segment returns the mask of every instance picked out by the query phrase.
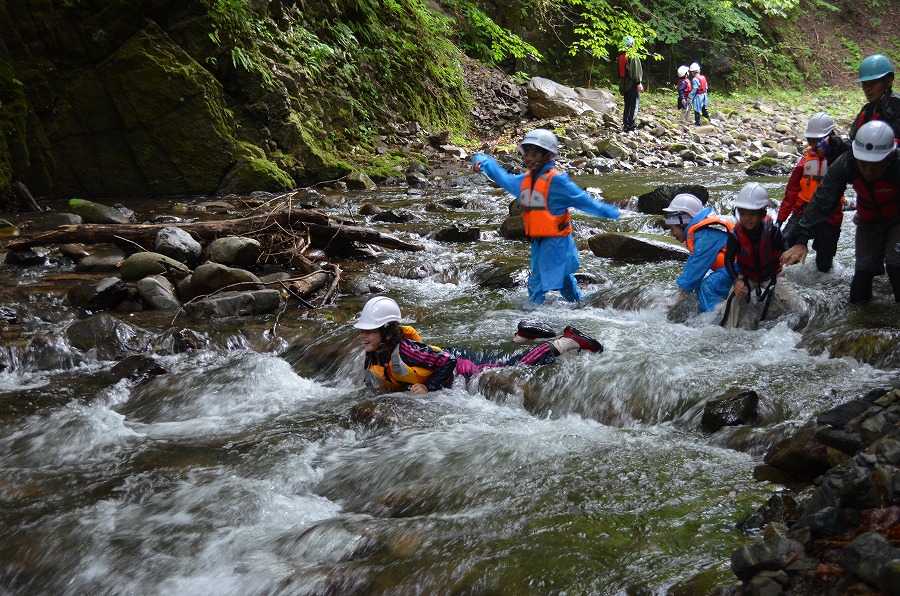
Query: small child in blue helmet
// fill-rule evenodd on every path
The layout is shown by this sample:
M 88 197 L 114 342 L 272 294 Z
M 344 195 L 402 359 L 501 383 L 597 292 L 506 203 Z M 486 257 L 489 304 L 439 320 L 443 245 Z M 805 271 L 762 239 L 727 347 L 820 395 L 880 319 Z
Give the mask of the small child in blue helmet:
M 592 197 L 554 166 L 559 144 L 556 136 L 550 130 L 539 128 L 526 134 L 518 148 L 526 171 L 520 174 L 510 174 L 495 159 L 483 154 L 476 154 L 471 162 L 473 171 L 483 173 L 518 199 L 521 206 L 526 235 L 531 241 L 531 264 L 528 285 L 528 302 L 537 305 L 544 304 L 546 292 L 558 290 L 568 302 L 578 302 L 582 296 L 574 275 L 580 266 L 577 248 L 571 234 L 569 208 L 574 208 L 594 216 L 616 220 L 619 216 L 619 209 Z

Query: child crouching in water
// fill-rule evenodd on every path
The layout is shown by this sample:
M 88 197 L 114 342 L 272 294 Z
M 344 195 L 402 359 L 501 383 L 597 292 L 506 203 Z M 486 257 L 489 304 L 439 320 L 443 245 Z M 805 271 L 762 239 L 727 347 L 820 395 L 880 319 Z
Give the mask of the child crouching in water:
M 784 250 L 784 241 L 779 229 L 767 214 L 769 199 L 767 191 L 758 182 L 751 182 L 743 187 L 734 203 L 737 212 L 738 222 L 729 236 L 725 254 L 725 267 L 734 282 L 726 303 L 722 324 L 726 328 L 734 328 L 738 324 L 742 304 L 750 301 L 751 292 L 755 291 L 758 301 L 766 302 L 760 320 L 765 319 L 770 301 L 774 299 L 786 312 L 793 312 L 802 316 L 806 310 L 791 281 L 779 277 L 781 270 L 780 257 Z
M 452 385 L 455 373 L 469 378 L 487 368 L 522 364 L 535 366 L 553 363 L 559 355 L 572 350 L 585 350 L 596 353 L 602 352 L 603 348 L 599 342 L 572 327 L 566 327 L 562 337 L 552 341 L 543 342 L 531 349 L 498 362 L 485 362 L 477 361 L 461 350 L 446 350 L 423 343 L 417 331 L 411 326 L 401 325 L 401 314 L 398 304 L 390 298 L 380 296 L 368 300 L 354 326 L 359 332 L 359 337 L 365 351 L 366 385 L 376 391 L 409 391 L 416 394 L 426 394 Z

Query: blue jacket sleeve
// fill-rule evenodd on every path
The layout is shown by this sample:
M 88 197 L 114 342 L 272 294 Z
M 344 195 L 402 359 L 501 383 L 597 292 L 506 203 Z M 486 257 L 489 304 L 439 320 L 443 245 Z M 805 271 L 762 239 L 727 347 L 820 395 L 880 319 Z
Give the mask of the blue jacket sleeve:
M 556 215 L 562 214 L 565 210 L 571 207 L 597 217 L 617 220 L 620 216 L 619 208 L 593 198 L 584 190 L 572 181 L 566 173 L 560 173 L 553 177 L 548 198 L 548 205 L 550 212 Z
M 512 195 L 518 198 L 520 192 L 522 181 L 525 177 L 525 173 L 516 175 L 508 173 L 495 159 L 483 154 L 477 154 L 473 156 L 472 163 L 480 163 L 483 173 Z
M 688 258 L 681 276 L 676 280 L 676 284 L 682 289 L 688 292 L 694 292 L 701 284 L 722 248 L 726 246 L 728 238 L 728 232 L 705 228 L 700 230 L 695 234 L 694 247 L 694 253 Z

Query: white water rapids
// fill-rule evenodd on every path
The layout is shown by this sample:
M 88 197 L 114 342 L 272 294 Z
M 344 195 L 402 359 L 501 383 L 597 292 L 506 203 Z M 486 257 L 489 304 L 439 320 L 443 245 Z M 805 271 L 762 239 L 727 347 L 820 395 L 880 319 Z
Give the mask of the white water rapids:
M 757 330 L 723 330 L 713 314 L 670 323 L 666 309 L 681 263 L 619 266 L 581 250 L 582 268 L 602 281 L 582 286 L 588 298 L 578 307 L 555 299 L 537 310 L 523 311 L 525 287 L 483 283 L 483 268 L 510 266 L 521 283 L 527 269 L 527 244 L 502 240 L 494 231 L 504 216 L 509 197 L 481 188 L 473 190 L 429 190 L 425 198 L 387 191 L 350 196 L 342 211 L 353 211 L 364 200 L 415 211 L 421 219 L 395 228 L 399 236 L 425 245 L 424 253 L 386 252 L 377 260 L 345 265 L 348 276 L 381 289 L 399 302 L 406 318 L 431 343 L 509 353 L 519 348 L 510 341 L 519 319 L 543 320 L 559 331 L 571 324 L 601 340 L 603 354 L 569 353 L 550 367 L 494 371 L 468 390 L 460 379 L 453 389 L 425 396 L 370 396 L 361 382 L 362 353 L 350 323 L 368 295 L 341 296 L 341 307 L 309 318 L 286 316 L 274 341 L 261 331 L 272 323 L 241 322 L 223 331 L 206 348 L 158 357 L 167 372 L 140 384 L 125 380 L 105 386 L 95 378 L 113 365 L 68 347 L 62 330 L 76 317 L 39 285 L 56 270 L 26 273 L 4 266 L 6 295 L 20 296 L 44 342 L 30 351 L 7 346 L 9 367 L 0 374 L 0 404 L 54 398 L 62 405 L 2 418 L 0 450 L 0 587 L 9 594 L 549 594 L 632 594 L 701 593 L 710 586 L 735 582 L 728 567 L 731 549 L 748 540 L 734 525 L 764 502 L 776 486 L 753 481 L 753 471 L 770 445 L 818 412 L 898 379 L 898 372 L 801 348 L 803 334 L 783 320 L 767 321 Z M 834 273 L 818 274 L 812 261 L 787 271 L 819 320 L 841 319 L 852 265 L 853 226 L 848 216 Z M 747 390 L 760 394 L 761 426 L 708 434 L 698 428 L 704 403 L 713 397 Z M 684 178 L 684 172 L 634 173 L 580 181 L 626 197 Z M 738 172 L 714 170 L 693 173 L 711 189 L 712 202 L 723 208 L 744 179 Z M 579 241 L 604 228 L 664 234 L 632 211 L 619 223 L 576 217 Z M 457 221 L 484 228 L 478 244 L 440 244 L 426 234 Z M 375 428 L 351 421 L 352 408 L 371 402 L 388 422 Z M 171 318 L 119 315 L 130 324 L 160 332 Z M 467 209 L 424 212 L 421 205 L 459 197 L 471 204 Z M 785 181 L 767 181 L 772 196 L 779 197 Z M 875 300 L 889 300 L 879 280 Z M 176 321 L 203 332 L 203 322 Z

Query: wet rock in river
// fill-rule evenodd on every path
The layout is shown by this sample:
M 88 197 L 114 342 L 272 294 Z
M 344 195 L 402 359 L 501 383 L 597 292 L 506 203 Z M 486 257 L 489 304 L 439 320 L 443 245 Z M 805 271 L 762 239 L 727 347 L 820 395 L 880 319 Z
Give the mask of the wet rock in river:
M 75 214 L 81 217 L 85 223 L 106 224 L 120 224 L 129 223 L 129 218 L 116 208 L 90 201 L 79 199 L 70 199 L 69 204 L 69 209 Z
M 707 188 L 701 185 L 688 184 L 690 185 L 663 185 L 649 192 L 638 196 L 637 206 L 637 210 L 642 213 L 651 214 L 664 214 L 663 209 L 667 207 L 676 195 L 682 193 L 694 194 L 705 206 L 709 198 L 709 192 Z
M 45 231 L 57 228 L 62 225 L 77 225 L 83 223 L 82 217 L 76 214 L 61 212 L 51 212 L 37 214 L 32 222 L 31 229 L 37 231 Z
M 503 237 L 510 240 L 522 240 L 526 239 L 524 224 L 523 218 L 519 215 L 509 215 L 502 223 L 499 230 L 499 234 Z
M 125 259 L 120 268 L 120 276 L 127 281 L 135 281 L 151 275 L 175 273 L 179 278 L 187 275 L 190 271 L 186 265 L 160 253 L 152 252 L 140 252 L 132 255 Z
M 66 330 L 66 336 L 72 346 L 84 352 L 94 350 L 98 360 L 119 360 L 130 354 L 144 353 L 149 345 L 149 341 L 145 333 L 141 330 L 121 322 L 106 314 L 98 314 L 72 324 Z
M 597 256 L 630 263 L 657 262 L 668 260 L 686 261 L 689 255 L 688 251 L 675 243 L 651 237 L 643 238 L 616 233 L 601 233 L 593 236 L 587 241 L 592 252 Z
M 199 262 L 202 252 L 202 246 L 186 231 L 179 227 L 169 226 L 160 230 L 157 234 L 154 247 L 154 251 L 186 264 L 190 267 L 196 266 Z
M 32 267 L 44 265 L 49 262 L 47 256 L 41 254 L 30 248 L 18 250 L 13 250 L 7 253 L 4 260 L 5 264 L 22 267 Z
M 82 273 L 111 272 L 118 272 L 126 257 L 125 253 L 120 249 L 114 248 L 94 252 L 83 258 L 78 261 L 75 268 L 76 272 Z
M 227 287 L 232 290 L 255 290 L 261 288 L 261 280 L 253 273 L 243 269 L 212 262 L 208 262 L 201 265 L 196 269 L 191 277 L 189 294 L 196 296 L 212 293 Z
M 191 317 L 204 319 L 238 317 L 274 313 L 280 305 L 281 297 L 279 290 L 270 289 L 240 292 L 223 292 L 208 298 L 187 304 L 185 309 Z
M 181 304 L 175 295 L 175 289 L 173 285 L 169 280 L 162 276 L 149 276 L 138 281 L 136 285 L 138 294 L 146 307 L 155 310 L 172 310 L 180 308 Z
M 757 418 L 757 407 L 759 400 L 757 393 L 751 390 L 732 395 L 719 396 L 706 403 L 701 421 L 702 428 L 710 432 L 714 432 L 726 426 L 733 426 L 745 424 L 752 424 Z
M 113 309 L 129 297 L 130 291 L 126 283 L 118 277 L 110 277 L 94 283 L 82 284 L 72 287 L 67 294 L 68 301 L 73 306 L 95 312 Z
M 752 163 L 746 170 L 746 173 L 751 176 L 759 176 L 774 177 L 787 176 L 791 173 L 793 168 L 788 164 L 783 163 L 771 157 L 764 157 Z
M 462 227 L 455 223 L 453 226 L 438 231 L 435 235 L 435 240 L 446 242 L 476 242 L 480 240 L 480 228 L 476 227 Z
M 237 236 L 229 236 L 213 240 L 205 249 L 206 258 L 211 261 L 225 265 L 237 267 L 249 267 L 256 264 L 262 252 L 261 243 L 256 239 Z
M 816 439 L 815 434 L 816 430 L 814 426 L 808 425 L 792 435 L 780 441 L 769 451 L 764 460 L 765 464 L 786 472 L 796 477 L 810 480 L 830 469 L 825 446 Z
M 110 372 L 115 379 L 128 379 L 139 384 L 153 377 L 167 373 L 166 369 L 154 358 L 144 355 L 135 354 L 126 357 L 112 368 Z

